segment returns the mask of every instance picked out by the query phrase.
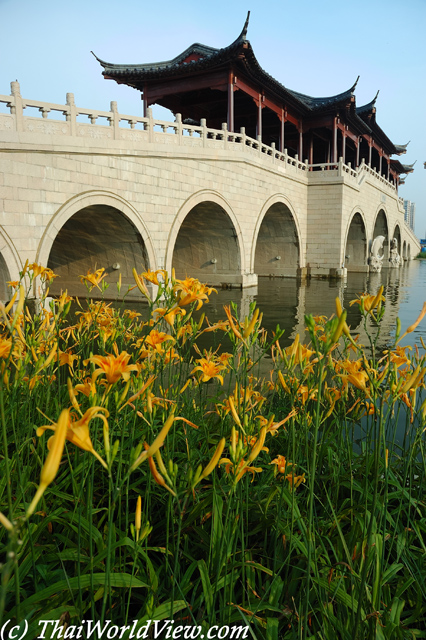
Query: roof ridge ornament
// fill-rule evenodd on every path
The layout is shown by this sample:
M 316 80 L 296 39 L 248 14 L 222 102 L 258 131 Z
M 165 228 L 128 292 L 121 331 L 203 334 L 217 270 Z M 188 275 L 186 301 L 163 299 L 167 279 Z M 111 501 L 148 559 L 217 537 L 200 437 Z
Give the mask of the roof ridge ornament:
M 357 85 L 360 78 L 360 76 L 359 74 L 355 82 L 352 87 L 351 86 L 350 92 L 353 93 Z
M 243 28 L 238 40 L 246 41 L 246 39 L 248 28 L 250 16 L 250 9 L 247 14 L 246 20 Z
M 113 66 L 112 63 L 109 63 L 101 59 L 92 51 L 91 52 L 91 53 L 100 64 L 105 67 L 106 66 Z

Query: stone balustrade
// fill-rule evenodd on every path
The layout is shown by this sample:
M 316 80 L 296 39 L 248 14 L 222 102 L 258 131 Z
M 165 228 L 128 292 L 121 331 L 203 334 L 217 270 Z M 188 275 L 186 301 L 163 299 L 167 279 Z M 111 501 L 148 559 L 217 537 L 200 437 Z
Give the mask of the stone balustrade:
M 11 82 L 11 95 L 0 95 L 0 104 L 5 104 L 9 110 L 9 114 L 0 113 L 0 132 L 4 131 L 90 138 L 97 140 L 114 140 L 182 146 L 223 149 L 230 151 L 243 151 L 272 163 L 281 171 L 295 171 L 306 177 L 309 171 L 315 183 L 319 180 L 324 181 L 337 177 L 352 181 L 354 185 L 359 184 L 367 177 L 377 185 L 388 190 L 395 198 L 396 186 L 363 161 L 358 168 L 353 168 L 350 163 L 345 164 L 341 157 L 337 163 L 308 164 L 308 160 L 302 161 L 296 156 L 291 156 L 285 148 L 283 152 L 277 150 L 274 143 L 270 146 L 263 143 L 260 137 L 254 139 L 246 135 L 244 127 L 238 132 L 229 132 L 225 122 L 220 130 L 208 128 L 203 118 L 198 125 L 184 124 L 179 113 L 174 123 L 153 118 L 152 109 L 148 109 L 147 117 L 119 114 L 116 101 L 110 102 L 110 112 L 76 107 L 73 93 L 67 93 L 65 105 L 21 98 L 19 82 Z M 33 115 L 26 115 L 25 110 L 34 110 Z

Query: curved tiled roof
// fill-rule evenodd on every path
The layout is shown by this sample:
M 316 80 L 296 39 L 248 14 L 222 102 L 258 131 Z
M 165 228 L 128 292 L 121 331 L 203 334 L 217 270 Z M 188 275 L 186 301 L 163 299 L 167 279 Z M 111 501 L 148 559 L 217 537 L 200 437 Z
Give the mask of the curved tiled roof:
M 392 168 L 396 170 L 399 174 L 406 174 L 410 173 L 414 171 L 414 165 L 416 164 L 416 160 L 414 163 L 407 165 L 409 164 L 403 164 L 398 160 L 400 159 L 391 159 L 390 161 Z
M 256 58 L 250 43 L 246 38 L 250 13 L 249 11 L 244 26 L 239 36 L 229 46 L 219 49 L 197 43 L 193 44 L 171 60 L 153 63 L 127 64 L 116 64 L 107 62 L 92 53 L 104 69 L 103 74 L 106 78 L 114 79 L 120 82 L 125 81 L 132 86 L 139 84 L 144 80 L 163 79 L 168 77 L 187 76 L 221 66 L 229 62 L 233 62 L 238 66 L 243 67 L 247 75 L 275 94 L 279 99 L 294 106 L 303 113 L 307 113 L 335 105 L 347 103 L 351 98 L 359 78 L 349 89 L 336 95 L 325 97 L 313 97 L 288 89 L 269 74 L 263 70 Z M 184 60 L 194 54 L 199 57 L 188 62 Z
M 378 125 L 376 121 L 376 110 L 375 105 L 379 91 L 372 101 L 356 108 L 354 92 L 358 82 L 359 76 L 353 85 L 344 92 L 332 96 L 320 97 L 313 97 L 287 88 L 265 71 L 260 65 L 249 42 L 246 37 L 250 15 L 249 11 L 244 26 L 238 37 L 228 46 L 220 49 L 211 47 L 198 43 L 194 43 L 173 59 L 164 62 L 132 64 L 116 64 L 107 62 L 94 55 L 103 68 L 104 78 L 113 79 L 143 91 L 150 81 L 168 82 L 167 80 L 195 78 L 209 71 L 226 71 L 231 64 L 236 74 L 239 70 L 242 75 L 262 90 L 277 104 L 295 111 L 295 115 L 303 117 L 328 115 L 343 115 L 346 123 L 350 124 L 354 133 L 358 135 L 367 134 L 372 136 L 389 155 L 404 153 L 407 145 L 394 145 Z
M 358 76 L 354 84 L 349 89 L 342 93 L 338 94 L 334 96 L 324 97 L 313 97 L 300 93 L 296 92 L 292 90 L 288 90 L 302 102 L 308 106 L 311 110 L 318 109 L 337 104 L 341 103 L 345 103 L 352 98 L 360 76 Z

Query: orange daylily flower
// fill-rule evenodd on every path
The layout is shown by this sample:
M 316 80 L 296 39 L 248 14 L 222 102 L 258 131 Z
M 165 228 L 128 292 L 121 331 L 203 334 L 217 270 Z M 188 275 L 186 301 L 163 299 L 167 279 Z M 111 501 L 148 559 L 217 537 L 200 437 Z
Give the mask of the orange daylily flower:
M 131 355 L 124 351 L 115 356 L 111 354 L 104 356 L 96 355 L 91 357 L 89 361 L 100 367 L 94 371 L 92 378 L 93 382 L 99 375 L 105 375 L 107 380 L 108 384 L 113 384 L 119 380 L 122 377 L 124 381 L 129 380 L 131 370 L 132 371 L 137 371 L 138 369 L 137 365 L 129 365 L 128 362 L 131 356 Z
M 201 283 L 197 279 L 191 278 L 187 278 L 184 280 L 176 280 L 173 289 L 173 291 L 176 297 L 178 305 L 182 307 L 190 304 L 198 301 L 197 310 L 199 310 L 205 301 L 208 301 L 208 297 L 213 291 L 217 293 L 217 290 Z
M 93 395 L 97 394 L 96 393 L 96 386 L 92 378 L 89 377 L 85 379 L 84 383 L 78 384 L 74 387 L 74 392 L 77 393 L 81 393 L 88 397 L 92 394 Z
M 382 301 L 385 301 L 385 297 L 383 295 L 383 284 L 376 295 L 366 294 L 359 295 L 357 299 L 350 301 L 350 306 L 357 304 L 361 307 L 363 306 L 365 311 L 369 312 L 371 314 L 374 309 L 380 305 Z
M 274 460 L 269 463 L 270 464 L 275 464 L 276 466 L 277 472 L 283 474 L 286 472 L 286 468 L 289 464 L 286 459 L 284 455 L 278 455 Z
M 158 272 L 156 270 L 155 272 L 148 269 L 148 271 L 144 272 L 140 275 L 144 278 L 150 282 L 158 286 L 160 284 L 157 276 Z
M 263 470 L 259 467 L 248 466 L 244 459 L 240 460 L 239 464 L 235 465 L 230 459 L 226 458 L 222 458 L 219 463 L 219 465 L 225 464 L 225 472 L 228 474 L 232 473 L 234 475 L 235 483 L 237 483 L 240 481 L 244 474 L 248 472 L 252 474 L 252 478 L 251 482 L 253 482 L 256 473 L 261 473 Z
M 173 308 L 168 310 L 163 308 L 158 308 L 154 310 L 154 312 L 163 317 L 166 322 L 171 326 L 173 326 L 177 315 L 185 315 L 186 311 L 178 306 L 173 307 Z
M 101 289 L 99 285 L 102 280 L 106 277 L 105 268 L 101 268 L 92 273 L 89 268 L 86 276 L 82 275 L 78 277 L 81 279 L 82 284 L 86 284 L 89 288 L 90 291 L 96 286 L 100 291 Z
M 99 417 L 108 427 L 107 419 L 110 413 L 104 408 L 97 406 L 88 409 L 79 421 L 73 421 L 68 411 L 67 418 L 67 425 L 65 438 L 73 444 L 80 448 L 93 454 L 101 463 L 107 469 L 107 464 L 94 449 L 90 436 L 89 425 L 92 420 Z M 45 425 L 37 428 L 37 436 L 41 436 L 48 429 L 56 432 L 58 428 L 59 422 L 53 423 L 50 425 Z M 54 442 L 54 435 L 48 440 L 48 447 L 50 450 Z
M 32 270 L 34 277 L 40 276 L 42 281 L 48 281 L 52 280 L 58 276 L 49 268 L 41 266 L 36 263 L 31 263 L 33 264 L 28 265 L 28 270 Z
M 405 352 L 408 350 L 412 351 L 410 346 L 403 347 L 397 346 L 394 351 L 390 351 L 390 361 L 398 367 L 402 365 L 410 365 L 410 360 Z M 388 351 L 384 351 L 385 355 L 389 353 Z
M 292 490 L 297 488 L 301 483 L 305 483 L 306 481 L 304 472 L 302 475 L 295 475 L 291 473 L 286 476 L 286 479 L 289 483 Z
M 206 382 L 213 378 L 217 378 L 223 386 L 223 377 L 220 372 L 226 369 L 226 365 L 219 362 L 209 354 L 207 357 L 198 359 L 195 361 L 199 363 L 192 371 L 190 375 L 194 374 L 196 371 L 200 371 L 202 375 L 201 381 Z
M 10 353 L 10 352 L 12 345 L 12 340 L 10 339 L 6 339 L 2 337 L 0 337 L 0 358 L 7 359 Z
M 150 346 L 159 353 L 163 353 L 163 349 L 162 344 L 166 341 L 170 341 L 175 342 L 175 339 L 170 335 L 159 331 L 154 328 L 148 335 L 145 339 L 145 344 Z
M 64 352 L 60 350 L 58 352 L 58 356 L 59 366 L 62 366 L 66 364 L 72 369 L 74 368 L 74 362 L 78 360 L 78 356 L 67 351 Z

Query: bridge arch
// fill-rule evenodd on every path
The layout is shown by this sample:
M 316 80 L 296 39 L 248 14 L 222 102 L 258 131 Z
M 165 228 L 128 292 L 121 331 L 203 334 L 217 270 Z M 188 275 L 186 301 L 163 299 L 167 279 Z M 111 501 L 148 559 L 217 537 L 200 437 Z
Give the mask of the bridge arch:
M 251 271 L 260 276 L 267 276 L 271 274 L 279 276 L 296 276 L 300 268 L 304 266 L 304 253 L 302 249 L 301 233 L 298 219 L 293 206 L 286 196 L 279 193 L 271 197 L 264 203 L 256 222 L 251 249 Z
M 242 233 L 237 219 L 230 205 L 224 197 L 212 190 L 204 190 L 194 194 L 186 200 L 179 210 L 171 227 L 168 238 L 166 250 L 165 268 L 170 272 L 173 266 L 177 277 L 195 277 L 210 284 L 242 284 L 242 278 L 246 270 L 245 251 Z
M 17 251 L 12 241 L 4 229 L 0 228 L 0 300 L 8 300 L 11 296 L 11 289 L 9 289 L 7 283 L 9 281 L 19 281 L 19 273 L 23 267 Z
M 41 240 L 37 253 L 37 262 L 53 269 L 61 278 L 55 279 L 50 291 L 54 294 L 65 288 L 73 295 L 80 295 L 87 291 L 80 284 L 78 276 L 86 273 L 88 269 L 104 267 L 109 274 L 114 272 L 113 282 L 117 281 L 121 272 L 124 292 L 128 285 L 134 284 L 132 274 L 133 266 L 139 271 L 148 267 L 155 269 L 157 263 L 152 241 L 149 233 L 135 208 L 123 198 L 111 192 L 103 191 L 87 191 L 72 198 L 59 208 L 48 224 Z
M 381 235 L 385 237 L 385 240 L 383 246 L 383 267 L 389 267 L 389 244 L 390 240 L 389 235 L 389 231 L 388 216 L 385 209 L 383 205 L 381 205 L 376 213 L 371 241 L 372 242 L 377 236 Z
M 392 236 L 393 239 L 394 237 L 397 241 L 397 246 L 398 252 L 402 260 L 402 249 L 401 232 L 400 227 L 398 223 L 396 223 L 394 229 Z
M 359 208 L 355 208 L 352 212 L 346 231 L 344 250 L 344 257 L 343 261 L 348 271 L 364 271 L 367 264 L 367 235 L 365 218 L 363 213 Z

